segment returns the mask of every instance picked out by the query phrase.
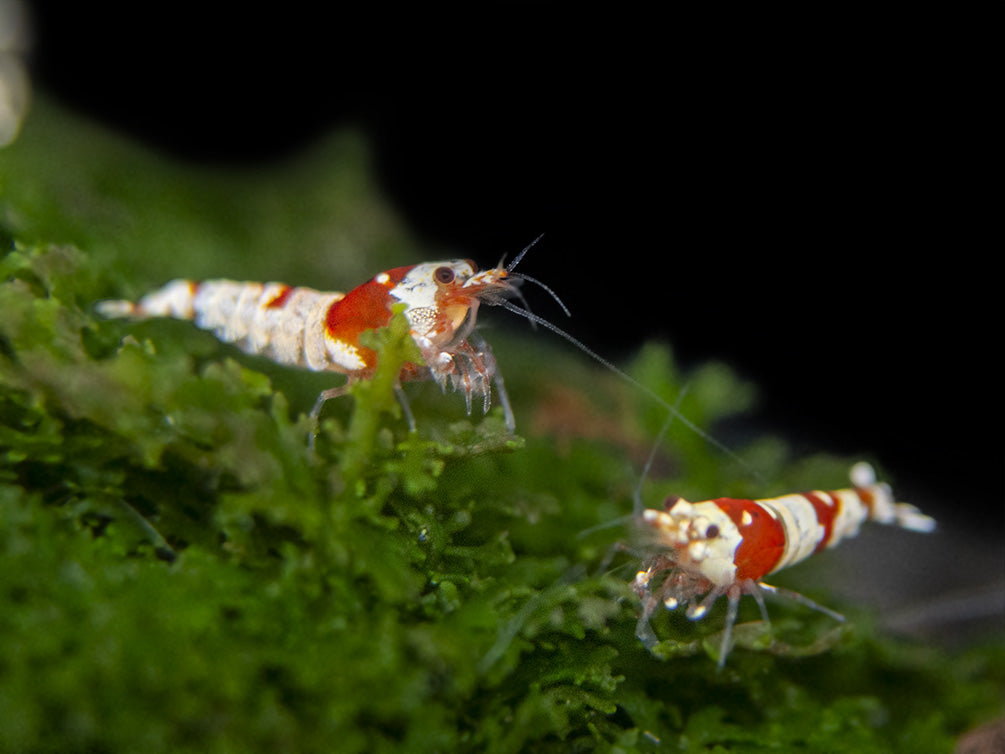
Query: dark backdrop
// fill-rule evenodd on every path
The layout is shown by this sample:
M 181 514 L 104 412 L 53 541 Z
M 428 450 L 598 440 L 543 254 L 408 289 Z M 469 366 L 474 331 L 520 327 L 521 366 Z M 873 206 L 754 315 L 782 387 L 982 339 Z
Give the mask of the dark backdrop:
M 722 358 L 760 385 L 766 397 L 759 418 L 805 448 L 874 453 L 896 476 L 902 496 L 931 501 L 982 528 L 1002 527 L 1002 444 L 999 438 L 1001 324 L 993 246 L 976 231 L 989 203 L 976 180 L 984 171 L 980 141 L 983 100 L 972 76 L 982 67 L 981 49 L 959 42 L 959 30 L 937 18 L 703 18 L 542 14 L 529 4 L 486 5 L 478 18 L 467 11 L 346 10 L 335 4 L 285 5 L 221 18 L 209 6 L 35 3 L 35 85 L 70 105 L 189 161 L 243 163 L 280 159 L 337 124 L 359 124 L 373 137 L 383 186 L 420 238 L 447 252 L 489 264 L 547 233 L 523 269 L 558 290 L 575 315 L 565 326 L 598 351 L 618 360 L 651 336 L 668 339 L 685 362 Z M 558 316 L 543 300 L 535 310 Z

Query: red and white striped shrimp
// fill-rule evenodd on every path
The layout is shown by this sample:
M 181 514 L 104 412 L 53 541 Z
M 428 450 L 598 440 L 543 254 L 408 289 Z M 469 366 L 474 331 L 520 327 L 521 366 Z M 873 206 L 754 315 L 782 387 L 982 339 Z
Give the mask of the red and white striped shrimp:
M 638 517 L 646 541 L 654 550 L 634 577 L 633 588 L 641 599 L 642 611 L 635 634 L 651 649 L 658 641 L 648 621 L 661 602 L 669 610 L 686 605 L 686 616 L 694 621 L 703 618 L 717 598 L 726 595 L 729 605 L 717 663 L 722 667 L 729 650 L 740 597 L 746 593 L 754 596 L 767 623 L 762 591 L 788 597 L 843 621 L 843 617 L 799 594 L 767 585 L 763 580 L 766 576 L 803 560 L 817 552 L 855 535 L 865 520 L 895 525 L 918 532 L 931 532 L 936 522 L 911 505 L 895 502 L 889 485 L 877 483 L 872 467 L 860 462 L 851 469 L 852 488 L 833 491 L 815 491 L 758 500 L 721 498 L 695 503 L 678 498 L 667 498 L 663 510 L 643 509 Z
M 474 332 L 479 303 L 499 306 L 559 335 L 598 363 L 658 403 L 692 431 L 743 464 L 742 460 L 689 420 L 663 398 L 558 326 L 508 299 L 523 299 L 517 286 L 524 280 L 540 287 L 554 299 L 566 316 L 572 316 L 555 292 L 531 276 L 513 270 L 542 236 L 538 236 L 509 263 L 480 272 L 471 260 L 433 262 L 390 269 L 346 293 L 320 291 L 278 283 L 246 283 L 222 280 L 200 282 L 177 280 L 135 302 L 114 300 L 98 302 L 97 313 L 109 317 L 170 317 L 189 320 L 249 353 L 262 355 L 287 365 L 348 375 L 347 384 L 321 392 L 310 416 L 316 421 L 325 401 L 343 395 L 354 381 L 371 378 L 376 367 L 376 354 L 359 343 L 360 334 L 389 324 L 392 304 L 404 302 L 413 337 L 426 365 L 406 364 L 399 375 L 399 382 L 432 378 L 443 388 L 462 389 L 470 415 L 473 394 L 482 397 L 484 412 L 490 408 L 493 383 L 510 432 L 516 425 L 504 384 L 489 346 Z M 396 391 L 412 431 L 416 427 L 400 384 Z
M 519 292 L 514 285 L 527 276 L 511 273 L 523 254 L 507 267 L 500 266 L 480 272 L 473 261 L 459 260 L 426 263 L 389 269 L 347 293 L 321 291 L 277 283 L 250 283 L 219 280 L 200 282 L 177 280 L 135 302 L 105 301 L 98 303 L 98 312 L 109 317 L 170 317 L 189 320 L 251 354 L 259 354 L 285 365 L 348 375 L 347 384 L 322 392 L 311 414 L 316 419 L 324 402 L 344 393 L 351 382 L 372 377 L 377 364 L 377 354 L 359 343 L 361 333 L 387 325 L 392 317 L 392 305 L 404 302 L 412 336 L 426 364 L 405 364 L 398 378 L 404 382 L 432 377 L 440 386 L 463 390 L 470 414 L 472 395 L 482 396 L 484 411 L 489 410 L 493 383 L 511 432 L 515 424 L 505 389 L 489 346 L 473 332 L 480 302 L 496 304 Z M 412 429 L 415 425 L 400 389 L 398 393 Z

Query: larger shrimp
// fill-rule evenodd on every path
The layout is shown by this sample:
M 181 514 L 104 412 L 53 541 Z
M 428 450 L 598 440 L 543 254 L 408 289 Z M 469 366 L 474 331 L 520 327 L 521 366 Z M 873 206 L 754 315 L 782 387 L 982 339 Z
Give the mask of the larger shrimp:
M 918 532 L 931 532 L 936 522 L 909 504 L 894 502 L 889 485 L 876 482 L 872 467 L 861 462 L 851 469 L 853 488 L 830 491 L 814 491 L 760 500 L 720 498 L 694 503 L 678 498 L 668 498 L 662 510 L 644 509 L 637 518 L 652 552 L 636 575 L 632 587 L 642 600 L 642 613 L 635 633 L 651 649 L 658 641 L 648 621 L 661 602 L 668 610 L 687 605 L 686 615 L 694 621 L 705 616 L 710 606 L 724 594 L 729 604 L 719 654 L 719 666 L 724 665 L 741 595 L 753 594 L 767 622 L 762 592 L 788 597 L 843 621 L 843 617 L 797 593 L 770 586 L 762 580 L 767 576 L 856 534 L 865 520 L 895 525 Z
M 104 316 L 183 318 L 252 354 L 260 354 L 284 365 L 347 374 L 347 384 L 321 392 L 311 414 L 316 420 L 325 401 L 345 393 L 352 381 L 371 378 L 377 365 L 377 353 L 360 344 L 360 334 L 389 324 L 393 304 L 403 302 L 411 334 L 426 364 L 405 363 L 398 380 L 434 379 L 440 386 L 463 390 L 469 414 L 473 396 L 481 397 L 485 412 L 490 408 L 493 383 L 511 432 L 516 425 L 501 376 L 489 346 L 474 331 L 479 304 L 484 301 L 494 304 L 518 293 L 514 284 L 525 277 L 510 273 L 520 257 L 507 267 L 500 266 L 480 272 L 471 260 L 455 260 L 398 267 L 381 273 L 347 293 L 321 291 L 277 283 L 177 280 L 133 303 L 128 301 L 103 301 L 97 307 Z M 415 425 L 399 386 L 399 396 L 412 429 Z

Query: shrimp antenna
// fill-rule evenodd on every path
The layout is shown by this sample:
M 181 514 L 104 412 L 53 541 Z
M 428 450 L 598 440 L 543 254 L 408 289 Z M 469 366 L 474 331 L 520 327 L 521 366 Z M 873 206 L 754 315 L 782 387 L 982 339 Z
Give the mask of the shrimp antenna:
M 671 412 L 660 428 L 634 491 L 633 500 L 634 515 L 638 517 L 642 512 L 643 507 L 642 498 L 642 489 L 644 482 L 648 475 L 655 460 L 658 449 L 675 418 L 680 418 L 679 407 L 690 387 L 690 382 L 681 388 L 676 400 L 671 408 Z
M 633 513 L 628 515 L 619 517 L 593 526 L 579 532 L 576 538 L 583 538 L 597 531 L 624 524 L 638 522 L 643 509 L 642 497 L 641 493 L 643 484 L 649 473 L 654 462 L 659 447 L 662 441 L 674 419 L 679 417 L 678 408 L 691 385 L 687 384 L 681 390 L 673 406 L 674 410 L 664 422 L 659 431 L 645 464 L 641 475 L 633 493 Z M 614 553 L 609 553 L 605 560 L 605 564 L 601 571 L 605 571 Z
M 633 492 L 633 513 L 600 523 L 579 532 L 576 538 L 584 538 L 596 532 L 624 524 L 638 523 L 643 510 L 642 493 L 642 487 L 654 462 L 659 447 L 662 441 L 674 419 L 679 417 L 679 406 L 691 385 L 687 384 L 681 390 L 673 406 L 673 410 L 660 428 L 652 448 L 644 465 L 642 473 Z M 601 566 L 598 570 L 598 575 L 606 572 L 617 551 L 629 551 L 622 543 L 616 543 L 605 556 Z
M 755 476 L 759 476 L 756 471 L 742 458 L 682 414 L 676 406 L 672 405 L 650 388 L 637 380 L 573 336 L 547 320 L 504 299 L 499 299 L 496 303 L 505 309 L 544 327 L 558 335 L 613 373 L 650 397 L 667 410 L 674 417 L 704 440 L 743 466 L 747 471 Z
M 508 266 L 504 267 L 505 259 L 505 254 L 497 266 L 497 269 L 505 269 L 506 272 L 516 283 L 526 281 L 543 289 L 559 306 L 567 317 L 572 317 L 571 312 L 555 291 L 541 281 L 528 275 L 513 272 L 514 268 L 518 265 L 527 252 L 541 240 L 543 233 L 522 249 L 516 257 Z M 512 295 L 519 299 L 524 310 L 531 313 L 530 305 L 517 287 L 513 286 L 508 289 L 507 294 Z M 502 297 L 492 296 L 485 299 L 495 306 L 500 303 Z M 536 322 L 532 317 L 528 317 L 533 329 L 536 329 Z
M 515 273 L 511 276 L 519 280 L 525 280 L 542 288 L 559 306 L 567 317 L 572 317 L 571 312 L 557 294 L 548 286 L 542 282 L 530 276 L 520 273 Z
M 516 266 L 517 266 L 528 251 L 539 242 L 544 235 L 544 233 L 542 233 L 532 241 L 520 252 L 517 255 L 511 263 L 505 268 L 508 273 L 511 273 Z M 500 266 L 503 265 L 501 261 Z
M 559 306 L 567 317 L 571 317 L 571 312 L 555 291 L 542 282 L 530 276 L 519 273 L 512 273 L 513 269 L 517 266 L 527 252 L 540 241 L 544 234 L 542 233 L 524 248 L 510 264 L 504 268 L 505 254 L 499 263 L 496 269 L 505 269 L 506 273 L 517 282 L 525 281 L 535 284 L 548 293 Z M 513 295 L 518 298 L 526 312 L 531 313 L 530 305 L 517 287 L 513 286 L 507 290 L 508 295 Z M 500 303 L 502 297 L 490 296 L 485 299 L 495 306 Z M 533 318 L 528 317 L 533 329 L 536 329 L 536 323 Z

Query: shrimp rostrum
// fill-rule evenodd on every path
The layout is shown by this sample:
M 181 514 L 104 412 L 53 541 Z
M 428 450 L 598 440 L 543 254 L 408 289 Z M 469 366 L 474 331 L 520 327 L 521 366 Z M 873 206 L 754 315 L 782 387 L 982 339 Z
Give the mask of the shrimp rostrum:
M 683 606 L 689 619 L 702 619 L 716 600 L 725 595 L 729 605 L 717 660 L 721 668 L 728 654 L 741 595 L 753 595 L 767 623 L 763 592 L 790 598 L 843 622 L 842 616 L 797 593 L 771 586 L 762 579 L 858 533 L 860 525 L 868 520 L 921 532 L 932 532 L 936 522 L 909 504 L 895 502 L 889 486 L 878 482 L 870 465 L 861 462 L 851 469 L 853 488 L 830 491 L 814 491 L 760 500 L 720 498 L 694 503 L 678 498 L 668 498 L 662 510 L 642 509 L 638 522 L 650 552 L 631 584 L 642 603 L 636 634 L 650 650 L 658 641 L 649 620 L 660 604 L 671 610 Z

